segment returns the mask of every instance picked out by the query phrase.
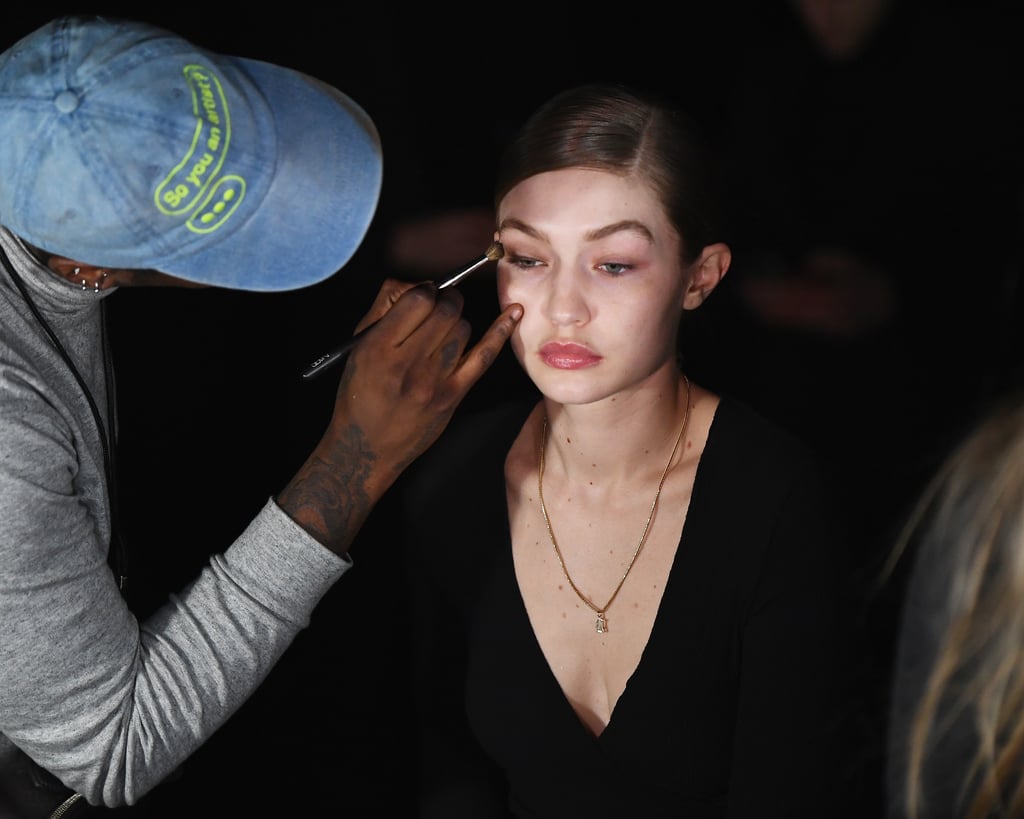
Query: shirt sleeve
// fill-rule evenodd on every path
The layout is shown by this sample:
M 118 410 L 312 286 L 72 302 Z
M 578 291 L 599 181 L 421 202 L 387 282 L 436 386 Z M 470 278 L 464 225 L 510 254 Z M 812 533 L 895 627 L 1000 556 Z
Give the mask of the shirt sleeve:
M 131 805 L 172 771 L 221 726 L 258 685 L 309 619 L 320 598 L 352 564 L 317 543 L 270 499 L 236 541 L 211 558 L 198 577 L 144 622 L 137 621 L 123 600 L 106 560 L 107 540 L 88 497 L 79 492 L 79 464 L 71 432 L 62 425 L 60 413 L 41 405 L 7 412 L 0 421 L 0 619 L 0 731 L 4 736 L 93 804 Z

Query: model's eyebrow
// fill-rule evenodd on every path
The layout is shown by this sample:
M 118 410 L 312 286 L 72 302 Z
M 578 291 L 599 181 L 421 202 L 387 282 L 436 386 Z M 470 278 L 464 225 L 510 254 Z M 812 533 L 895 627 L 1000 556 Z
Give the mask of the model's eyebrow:
M 536 239 L 543 240 L 547 237 L 540 231 L 536 229 L 519 219 L 512 217 L 504 219 L 498 227 L 499 236 L 505 229 L 516 230 Z
M 634 220 L 624 220 L 590 231 L 586 235 L 587 240 L 591 241 L 601 239 L 613 234 L 620 232 L 634 232 L 639 234 L 649 242 L 654 242 L 654 236 L 647 226 L 641 222 Z
M 635 232 L 650 242 L 654 241 L 653 233 L 644 223 L 634 220 L 623 220 L 587 232 L 584 237 L 589 241 L 595 241 L 620 232 Z M 501 222 L 498 229 L 500 233 L 507 229 L 517 230 L 529 236 L 542 240 L 546 239 L 545 234 L 517 218 L 509 217 Z

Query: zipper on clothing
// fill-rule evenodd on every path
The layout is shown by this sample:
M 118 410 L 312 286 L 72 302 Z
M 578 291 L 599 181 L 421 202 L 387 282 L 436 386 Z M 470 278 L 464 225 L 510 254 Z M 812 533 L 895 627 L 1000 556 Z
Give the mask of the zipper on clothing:
M 50 815 L 49 819 L 59 819 L 77 802 L 81 799 L 81 794 L 76 792 L 69 797 L 56 808 Z

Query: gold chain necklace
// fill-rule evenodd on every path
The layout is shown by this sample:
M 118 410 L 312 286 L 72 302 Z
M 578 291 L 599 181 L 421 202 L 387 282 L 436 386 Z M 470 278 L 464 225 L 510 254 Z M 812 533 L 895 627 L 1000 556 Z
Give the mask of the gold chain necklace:
M 604 606 L 598 607 L 580 591 L 570 576 L 554 534 L 544 501 L 543 490 L 543 479 L 548 426 L 546 414 L 543 420 L 541 445 L 539 454 L 538 477 L 538 487 L 540 506 L 552 546 L 565 577 L 574 592 L 596 615 L 596 633 L 608 632 L 607 611 L 617 596 L 641 551 L 657 508 L 660 495 L 687 424 L 690 407 L 690 383 L 684 374 L 686 386 L 686 403 L 682 422 L 667 463 L 663 472 L 641 536 L 627 567 L 611 596 Z

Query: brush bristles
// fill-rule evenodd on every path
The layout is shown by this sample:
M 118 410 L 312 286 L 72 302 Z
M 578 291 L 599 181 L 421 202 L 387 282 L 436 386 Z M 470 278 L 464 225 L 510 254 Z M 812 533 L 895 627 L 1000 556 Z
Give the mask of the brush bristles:
M 488 248 L 485 255 L 489 261 L 496 261 L 500 259 L 504 256 L 504 250 L 502 244 L 499 242 L 495 241 Z

